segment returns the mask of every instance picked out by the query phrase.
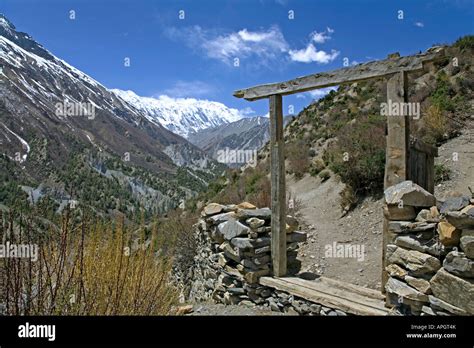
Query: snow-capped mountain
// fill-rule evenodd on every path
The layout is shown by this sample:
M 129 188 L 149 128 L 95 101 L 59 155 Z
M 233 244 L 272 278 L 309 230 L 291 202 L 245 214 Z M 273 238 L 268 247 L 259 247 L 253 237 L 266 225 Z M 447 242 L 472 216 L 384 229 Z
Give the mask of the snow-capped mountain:
M 26 33 L 19 32 L 8 19 L 0 14 L 0 176 L 6 175 L 7 181 L 34 187 L 48 185 L 65 196 L 67 187 L 73 186 L 79 200 L 94 197 L 103 197 L 100 208 L 108 209 L 124 204 L 133 210 L 142 203 L 155 211 L 175 206 L 204 188 L 215 175 L 222 172 L 223 167 L 198 148 L 180 136 L 173 133 L 115 94 L 91 77 L 53 55 Z M 90 204 L 98 203 L 93 200 Z
M 111 91 L 138 110 L 142 111 L 145 116 L 149 121 L 160 124 L 169 130 L 186 138 L 192 134 L 205 129 L 215 127 L 240 120 L 242 117 L 238 109 L 230 108 L 219 102 L 204 100 L 199 100 L 192 98 L 173 98 L 166 96 L 160 96 L 157 98 L 139 96 L 131 90 L 125 91 L 114 89 Z
M 270 137 L 269 130 L 270 130 L 269 119 L 268 117 L 259 116 L 257 117 L 243 118 L 237 121 L 221 125 L 217 127 L 206 129 L 193 134 L 188 139 L 189 141 L 206 152 L 215 159 L 219 160 L 219 152 L 227 150 L 243 150 L 258 151 L 267 143 Z M 285 126 L 289 122 L 291 115 L 283 117 Z M 239 167 L 243 163 L 230 163 L 229 166 L 234 167 Z

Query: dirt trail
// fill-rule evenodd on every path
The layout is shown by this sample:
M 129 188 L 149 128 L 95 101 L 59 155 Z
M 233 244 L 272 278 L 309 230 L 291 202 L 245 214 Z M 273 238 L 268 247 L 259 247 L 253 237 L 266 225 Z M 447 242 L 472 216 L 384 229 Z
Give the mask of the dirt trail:
M 332 278 L 375 289 L 380 289 L 382 230 L 382 200 L 366 199 L 353 211 L 341 219 L 341 209 L 339 203 L 339 193 L 345 185 L 337 181 L 334 176 L 322 183 L 320 179 L 309 176 L 297 181 L 292 178 L 287 179 L 289 191 L 301 202 L 302 206 L 299 212 L 298 220 L 303 224 L 302 230 L 308 233 L 308 241 L 301 248 L 298 259 L 302 260 L 302 271 L 312 272 Z M 359 251 L 363 252 L 363 259 L 359 254 L 340 257 L 336 254 L 326 255 L 327 248 L 334 246 L 334 243 L 357 247 Z
M 368 198 L 346 216 L 341 218 L 341 210 L 339 204 L 339 192 L 344 188 L 343 184 L 337 181 L 334 175 L 324 183 L 320 178 L 315 178 L 308 175 L 296 182 L 293 177 L 287 177 L 288 190 L 302 203 L 298 219 L 303 226 L 302 230 L 308 232 L 308 241 L 300 248 L 299 257 L 302 262 L 302 271 L 308 271 L 327 276 L 332 278 L 375 289 L 380 289 L 381 283 L 382 209 L 384 200 Z M 463 194 L 469 194 L 468 185 L 474 190 L 474 122 L 470 121 L 464 128 L 461 135 L 447 142 L 438 148 L 439 156 L 436 160 L 437 165 L 442 163 L 451 170 L 450 179 L 436 186 L 435 191 L 436 196 L 441 198 L 449 191 L 457 191 Z M 364 261 L 352 257 L 325 257 L 326 245 L 333 245 L 333 242 L 364 246 Z M 458 161 L 453 160 L 453 153 L 458 153 Z
M 440 184 L 435 187 L 435 193 L 438 197 L 442 197 L 449 191 L 457 191 L 463 194 L 469 194 L 468 185 L 474 190 L 474 121 L 469 121 L 464 129 L 461 135 L 449 141 L 438 148 L 439 157 L 435 159 L 435 164 L 442 164 L 449 168 L 451 172 L 449 180 Z M 457 152 L 457 161 L 455 160 Z

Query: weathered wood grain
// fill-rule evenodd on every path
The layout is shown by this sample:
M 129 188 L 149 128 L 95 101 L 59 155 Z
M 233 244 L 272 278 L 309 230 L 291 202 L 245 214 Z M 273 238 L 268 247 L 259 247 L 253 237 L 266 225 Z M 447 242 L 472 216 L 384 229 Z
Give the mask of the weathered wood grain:
M 272 217 L 271 221 L 272 239 L 271 243 L 273 270 L 273 275 L 279 277 L 286 275 L 287 269 L 286 240 L 286 200 L 285 177 L 284 142 L 283 135 L 283 120 L 282 99 L 282 95 L 274 95 L 269 98 L 270 113 L 270 136 L 271 158 L 271 203 Z
M 423 53 L 411 56 L 401 57 L 393 57 L 383 60 L 364 63 L 354 66 L 331 71 L 304 76 L 283 82 L 266 84 L 256 86 L 245 89 L 235 91 L 233 96 L 251 101 L 269 97 L 276 94 L 287 95 L 311 90 L 321 88 L 362 81 L 374 78 L 395 74 L 401 71 L 415 71 L 422 70 L 425 64 L 431 62 L 444 56 L 444 47 L 435 47 Z
M 346 285 L 335 280 L 330 280 L 327 278 L 321 277 L 314 281 L 305 280 L 298 278 L 288 277 L 280 278 L 262 277 L 258 282 L 262 285 L 274 288 L 322 305 L 330 308 L 342 310 L 347 313 L 359 315 L 387 315 L 389 311 L 384 305 L 384 302 L 379 298 L 375 298 L 365 295 L 366 290 L 362 288 L 354 291 L 346 287 Z

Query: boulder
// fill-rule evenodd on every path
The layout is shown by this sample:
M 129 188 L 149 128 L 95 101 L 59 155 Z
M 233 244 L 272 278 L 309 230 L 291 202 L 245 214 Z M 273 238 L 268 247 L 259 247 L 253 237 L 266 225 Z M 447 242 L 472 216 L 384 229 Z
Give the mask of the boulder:
M 416 184 L 411 181 L 404 181 L 400 183 L 390 187 L 386 189 L 384 193 L 385 197 L 385 202 L 389 205 L 399 205 L 401 202 L 403 206 L 426 207 L 431 207 L 436 205 L 436 198 L 430 193 L 424 189 L 420 186 Z
M 255 230 L 258 233 L 266 233 L 271 232 L 271 227 L 269 226 L 262 226 L 264 227 L 260 227 Z
M 237 212 L 238 217 L 243 220 L 254 217 L 261 219 L 268 220 L 270 220 L 271 216 L 271 210 L 268 208 L 263 208 L 259 209 L 239 209 Z
M 474 205 L 469 205 L 460 211 L 450 212 L 446 213 L 446 218 L 450 224 L 454 226 L 458 229 L 469 229 L 474 228 Z
M 225 292 L 224 295 L 224 304 L 229 305 L 234 305 L 238 304 L 241 300 L 238 295 L 234 295 L 228 292 Z
M 248 202 L 243 202 L 239 204 L 238 203 L 237 208 L 242 209 L 256 209 L 256 206 Z
M 307 239 L 307 234 L 303 232 L 294 232 L 290 234 L 287 234 L 286 239 L 287 243 L 298 242 L 305 242 Z
M 217 225 L 223 222 L 225 222 L 231 220 L 235 220 L 236 218 L 236 214 L 233 212 L 226 212 L 228 213 L 223 213 L 211 216 L 208 218 L 207 219 L 208 222 L 212 224 Z
M 461 231 L 451 224 L 449 222 L 441 221 L 442 222 L 438 223 L 437 230 L 439 238 L 439 240 L 443 245 L 448 246 L 456 246 L 459 244 L 461 233 Z
M 404 280 L 408 284 L 412 287 L 421 292 L 425 294 L 431 294 L 431 292 L 430 283 L 426 280 L 421 278 L 417 278 L 409 276 L 406 276 Z
M 223 211 L 224 207 L 223 205 L 216 203 L 210 203 L 204 207 L 203 212 L 202 210 L 203 215 L 207 216 L 217 214 Z
M 271 262 L 271 256 L 269 255 L 264 255 L 260 257 L 257 257 L 251 260 L 255 263 L 255 265 L 259 266 L 263 265 L 268 264 Z
M 266 270 L 261 270 L 253 272 L 247 272 L 244 276 L 244 278 L 248 283 L 253 284 L 257 283 L 259 278 L 270 274 L 270 270 L 268 269 Z
M 438 222 L 439 220 L 439 213 L 437 207 L 434 206 L 429 209 L 422 209 L 418 214 L 416 217 L 415 221 L 420 222 Z
M 408 270 L 410 275 L 415 276 L 424 276 L 428 275 L 433 274 L 441 267 L 441 263 L 437 258 L 430 255 L 413 250 L 408 250 L 404 249 L 392 244 L 387 245 L 386 255 L 388 263 L 394 263 L 404 267 L 404 268 Z
M 426 240 L 416 235 L 404 235 L 398 236 L 395 240 L 395 244 L 400 247 L 417 251 L 430 254 L 434 256 L 438 256 L 443 255 L 446 253 L 444 245 L 440 244 L 433 239 Z
M 463 251 L 468 258 L 473 259 L 474 259 L 474 236 L 464 235 L 464 233 L 463 233 L 460 239 L 460 246 Z
M 183 315 L 188 314 L 193 312 L 193 305 L 181 305 L 183 306 L 178 306 L 176 310 L 176 315 Z
M 436 314 L 431 307 L 425 306 L 422 307 L 422 312 L 427 315 L 431 316 L 435 316 Z
M 389 275 L 390 277 L 394 277 L 403 280 L 408 274 L 408 272 L 406 270 L 399 266 L 395 264 L 389 264 L 385 269 Z
M 413 288 L 401 281 L 394 278 L 389 278 L 385 286 L 386 291 L 390 293 L 395 294 L 399 297 L 405 298 L 410 300 L 422 302 L 427 303 L 429 302 L 428 296 Z
M 240 262 L 241 260 L 241 256 L 238 250 L 234 249 L 229 243 L 230 242 L 224 242 L 220 247 L 220 249 L 224 251 L 224 254 L 226 258 L 232 260 L 236 262 Z
M 238 208 L 237 205 L 233 204 L 228 205 L 224 206 L 224 207 L 223 211 L 226 212 L 233 212 L 237 211 Z
M 470 314 L 474 314 L 474 280 L 461 278 L 450 273 L 443 268 L 442 267 L 430 281 L 432 291 L 434 296 L 447 302 L 452 305 L 460 308 Z
M 224 274 L 225 274 L 233 278 L 237 278 L 238 280 L 243 281 L 244 279 L 242 274 L 236 269 L 228 265 L 226 265 L 224 269 Z
M 268 246 L 271 244 L 271 239 L 267 237 L 259 238 L 255 239 L 236 237 L 231 240 L 231 244 L 235 247 L 240 249 L 244 251 L 253 250 L 253 249 Z
M 254 252 L 255 255 L 261 255 L 271 251 L 271 246 L 269 245 L 267 246 L 266 246 L 258 248 L 255 249 Z
M 419 222 L 397 221 L 390 221 L 388 227 L 390 232 L 397 233 L 404 233 L 419 232 L 432 230 L 436 227 L 436 223 Z
M 253 229 L 256 229 L 263 226 L 265 224 L 265 220 L 264 220 L 254 217 L 247 219 L 246 222 L 249 227 Z
M 439 311 L 445 311 L 455 315 L 467 315 L 466 311 L 462 309 L 452 305 L 434 296 L 430 295 L 429 294 L 429 299 L 430 305 L 434 310 Z
M 453 274 L 461 277 L 470 278 L 474 278 L 474 261 L 466 257 L 464 253 L 456 251 L 451 251 L 453 252 L 448 253 L 445 258 L 443 264 L 444 269 Z
M 222 236 L 225 240 L 230 240 L 233 238 L 240 236 L 246 235 L 250 232 L 249 228 L 238 221 L 234 220 L 229 220 L 218 225 L 218 231 Z
M 288 215 L 286 217 L 286 233 L 291 233 L 297 230 L 299 226 L 299 224 L 296 218 L 292 216 Z
M 462 197 L 450 197 L 448 198 L 441 204 L 440 211 L 441 214 L 446 214 L 447 212 L 458 211 L 469 205 L 469 197 L 465 196 L 460 196 Z
M 416 212 L 414 207 L 412 206 L 400 206 L 397 204 L 395 205 L 388 205 L 384 206 L 384 215 L 388 220 L 411 221 L 416 217 Z

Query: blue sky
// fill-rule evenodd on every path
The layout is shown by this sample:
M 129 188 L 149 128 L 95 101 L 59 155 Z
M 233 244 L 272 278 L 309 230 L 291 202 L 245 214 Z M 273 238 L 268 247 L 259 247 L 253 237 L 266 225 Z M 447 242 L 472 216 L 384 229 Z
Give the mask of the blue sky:
M 389 53 L 398 51 L 403 55 L 415 53 L 437 43 L 451 43 L 460 36 L 474 33 L 474 0 L 448 0 L 430 1 L 408 0 L 315 1 L 291 0 L 157 0 L 0 0 L 0 12 L 6 15 L 20 31 L 27 32 L 54 54 L 70 63 L 110 88 L 130 89 L 143 96 L 156 96 L 164 94 L 174 97 L 193 97 L 219 101 L 231 107 L 242 109 L 248 108 L 249 115 L 261 115 L 267 112 L 267 101 L 248 102 L 232 97 L 234 90 L 259 84 L 286 80 L 299 76 L 343 67 L 344 60 L 353 63 L 385 58 Z M 285 109 L 293 105 L 296 112 L 308 104 L 317 93 L 284 97 Z M 126 58 L 131 59 L 129 68 L 124 63 Z M 75 19 L 70 19 L 71 11 L 75 11 Z M 235 58 L 239 58 L 239 66 L 234 66 Z M 403 11 L 403 19 L 399 19 L 399 10 Z M 293 11 L 295 17 L 291 20 L 289 11 Z

